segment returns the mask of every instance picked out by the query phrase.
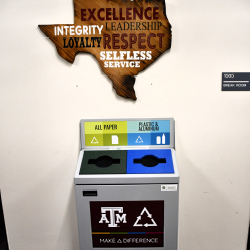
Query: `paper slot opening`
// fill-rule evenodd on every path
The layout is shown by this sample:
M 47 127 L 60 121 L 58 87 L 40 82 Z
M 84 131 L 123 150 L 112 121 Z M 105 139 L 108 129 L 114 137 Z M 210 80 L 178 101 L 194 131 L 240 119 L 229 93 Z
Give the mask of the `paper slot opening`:
M 88 160 L 88 164 L 94 164 L 98 167 L 102 168 L 106 168 L 109 167 L 114 164 L 120 164 L 120 159 L 113 159 L 112 157 L 105 155 L 103 156 L 101 156 L 96 159 L 90 159 Z

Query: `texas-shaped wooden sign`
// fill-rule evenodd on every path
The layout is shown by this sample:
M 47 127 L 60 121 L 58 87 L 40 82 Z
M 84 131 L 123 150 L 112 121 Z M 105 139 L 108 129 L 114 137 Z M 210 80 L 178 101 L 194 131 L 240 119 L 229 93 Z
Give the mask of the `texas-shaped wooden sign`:
M 55 45 L 60 56 L 72 64 L 77 53 L 81 52 L 90 53 L 96 58 L 102 70 L 111 80 L 118 95 L 136 100 L 135 90 L 134 92 L 135 75 L 146 68 L 151 64 L 165 51 L 171 48 L 171 26 L 167 18 L 164 0 L 74 0 L 74 24 L 38 25 L 42 31 Z

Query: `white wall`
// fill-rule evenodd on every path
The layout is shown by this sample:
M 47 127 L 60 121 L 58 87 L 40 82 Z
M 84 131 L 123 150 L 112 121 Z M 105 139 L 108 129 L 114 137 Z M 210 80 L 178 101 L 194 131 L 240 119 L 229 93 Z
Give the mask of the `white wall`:
M 0 185 L 10 246 L 10 250 L 79 250 L 73 181 L 79 148 L 79 120 L 85 118 L 175 117 L 176 123 L 176 146 L 179 171 L 181 176 L 179 217 L 179 250 L 245 250 L 249 218 L 250 178 L 250 92 L 221 92 L 221 73 L 226 71 L 243 72 L 250 72 L 250 2 L 246 0 L 166 0 L 167 16 L 172 24 L 173 38 L 172 49 L 145 71 L 138 74 L 135 86 L 138 99 L 136 102 L 117 97 L 109 81 L 91 55 L 83 54 L 77 56 L 74 64 L 70 65 L 58 56 L 55 47 L 38 29 L 37 24 L 50 24 L 73 23 L 73 7 L 72 0 L 0 0 L 0 118 Z

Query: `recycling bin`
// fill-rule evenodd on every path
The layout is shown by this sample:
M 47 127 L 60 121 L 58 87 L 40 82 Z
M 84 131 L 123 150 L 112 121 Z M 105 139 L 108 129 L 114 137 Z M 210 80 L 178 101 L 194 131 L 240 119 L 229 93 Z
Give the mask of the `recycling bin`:
M 81 150 L 74 178 L 80 247 L 81 250 L 102 249 L 114 249 L 118 248 L 129 249 L 156 249 L 177 250 L 178 230 L 179 176 L 177 166 L 174 143 L 174 118 L 166 119 L 147 119 L 107 120 L 81 120 L 80 125 Z

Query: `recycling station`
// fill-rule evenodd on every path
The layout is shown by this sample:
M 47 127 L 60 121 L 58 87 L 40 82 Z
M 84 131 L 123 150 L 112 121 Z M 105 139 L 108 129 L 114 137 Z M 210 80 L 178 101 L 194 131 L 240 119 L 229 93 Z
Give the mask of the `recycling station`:
M 81 250 L 122 248 L 127 249 L 156 249 L 177 250 L 178 232 L 179 177 L 175 152 L 175 123 L 173 117 L 164 119 L 148 119 L 80 120 L 80 154 L 74 178 L 80 247 Z

